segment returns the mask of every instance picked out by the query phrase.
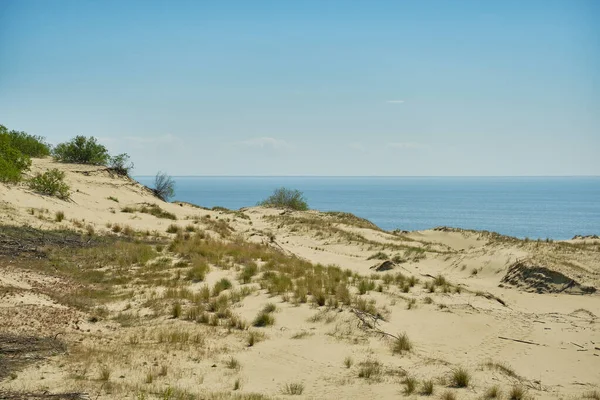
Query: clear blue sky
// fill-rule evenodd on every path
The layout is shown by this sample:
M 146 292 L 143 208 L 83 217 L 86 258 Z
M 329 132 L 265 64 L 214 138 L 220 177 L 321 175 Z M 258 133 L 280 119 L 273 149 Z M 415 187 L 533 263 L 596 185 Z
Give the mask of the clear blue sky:
M 128 152 L 136 163 L 136 174 L 152 174 L 161 169 L 173 175 L 600 175 L 600 0 L 398 1 L 136 1 L 0 0 L 0 124 L 44 136 L 54 144 L 80 134 L 97 136 L 113 152 Z

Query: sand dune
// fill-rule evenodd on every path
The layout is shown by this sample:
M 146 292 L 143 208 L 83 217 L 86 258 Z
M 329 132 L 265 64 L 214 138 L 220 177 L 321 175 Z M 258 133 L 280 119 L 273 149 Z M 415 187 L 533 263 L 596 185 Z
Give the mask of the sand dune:
M 586 237 L 562 242 L 524 241 L 491 233 L 445 228 L 406 233 L 381 231 L 366 221 L 344 214 L 286 211 L 257 207 L 240 210 L 210 210 L 184 203 L 164 203 L 131 179 L 117 176 L 100 167 L 61 164 L 45 159 L 34 161 L 31 173 L 55 167 L 65 171 L 72 193 L 70 202 L 39 195 L 21 186 L 0 186 L 0 347 L 8 342 L 20 347 L 22 355 L 39 355 L 13 365 L 0 362 L 0 397 L 23 393 L 84 393 L 83 398 L 263 398 L 302 398 L 319 399 L 424 397 L 421 383 L 432 380 L 434 398 L 450 392 L 460 399 L 492 398 L 489 390 L 497 385 L 504 399 L 516 387 L 524 389 L 527 397 L 543 399 L 579 398 L 600 388 L 600 240 Z M 272 302 L 274 325 L 251 327 L 253 319 Z M 471 377 L 467 388 L 456 387 L 451 375 L 462 366 Z M 413 349 L 399 353 L 392 350 L 402 332 L 409 337 Z M 61 342 L 24 342 L 13 338 L 48 337 Z M 377 273 L 371 268 L 391 259 L 393 269 Z M 323 293 L 315 292 L 309 277 L 319 277 Z M 196 280 L 192 271 L 200 271 L 207 262 L 207 275 Z M 243 274 L 256 266 L 257 272 L 244 281 Z M 419 382 L 411 394 L 409 377 Z M 301 282 L 315 293 L 302 294 Z M 58 228 L 77 232 L 53 234 Z

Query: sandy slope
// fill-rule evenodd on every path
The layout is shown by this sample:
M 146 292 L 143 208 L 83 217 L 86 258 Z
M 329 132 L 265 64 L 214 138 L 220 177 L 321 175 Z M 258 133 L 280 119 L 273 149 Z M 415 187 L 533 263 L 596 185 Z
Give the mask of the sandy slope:
M 369 269 L 382 261 L 368 258 L 379 251 L 404 259 L 392 271 L 416 276 L 424 283 L 441 274 L 461 292 L 457 293 L 430 292 L 419 285 L 407 295 L 397 290 L 371 291 L 367 296 L 388 313 L 378 328 L 390 333 L 406 332 L 414 344 L 414 351 L 404 356 L 391 354 L 389 342 L 360 327 L 357 318 L 348 310 L 327 311 L 324 307 L 296 306 L 260 289 L 244 299 L 235 311 L 250 321 L 267 302 L 277 303 L 276 325 L 263 329 L 268 338 L 251 348 L 243 344 L 243 333 L 224 334 L 221 330 L 163 317 L 150 319 L 140 325 L 124 326 L 111 319 L 90 324 L 88 315 L 52 300 L 44 291 L 70 284 L 45 273 L 20 270 L 6 258 L 0 258 L 0 320 L 5 331 L 35 334 L 63 334 L 67 343 L 89 351 L 50 357 L 44 363 L 30 366 L 0 383 L 0 388 L 15 390 L 85 391 L 95 398 L 132 398 L 144 391 L 157 393 L 170 386 L 191 392 L 230 391 L 236 379 L 241 380 L 241 392 L 256 392 L 281 398 L 284 384 L 302 381 L 305 387 L 301 398 L 395 398 L 403 396 L 402 376 L 407 373 L 419 379 L 435 379 L 435 397 L 449 389 L 460 398 L 481 398 L 488 387 L 499 384 L 506 395 L 513 384 L 523 385 L 534 398 L 575 398 L 600 386 L 600 293 L 581 294 L 581 288 L 600 288 L 600 243 L 592 239 L 573 240 L 568 243 L 586 243 L 586 247 L 576 248 L 553 243 L 524 242 L 485 233 L 449 229 L 393 234 L 342 221 L 316 212 L 294 213 L 256 207 L 237 214 L 160 201 L 138 184 L 98 167 L 58 164 L 46 159 L 34 161 L 32 173 L 56 167 L 67 172 L 66 180 L 73 190 L 71 202 L 34 194 L 23 186 L 0 186 L 0 234 L 3 225 L 26 225 L 43 229 L 68 228 L 110 234 L 115 224 L 155 236 L 174 237 L 165 231 L 171 223 L 184 227 L 193 222 L 218 236 L 215 221 L 226 221 L 243 240 L 264 243 L 315 263 L 334 264 L 362 275 L 385 274 Z M 204 334 L 205 346 L 167 347 L 155 344 L 153 335 L 162 329 L 176 329 Z M 109 394 L 97 379 L 73 379 L 83 367 L 97 374 L 100 364 L 110 364 L 116 386 Z M 442 378 L 461 365 L 474 375 L 469 389 L 449 388 Z M 136 207 L 145 204 L 155 204 L 178 217 L 176 221 L 158 218 L 148 214 L 120 212 L 124 206 Z M 357 375 L 358 362 L 378 359 L 385 371 L 378 380 L 366 381 Z M 152 313 L 143 306 L 146 293 L 132 299 L 107 305 L 115 313 L 128 308 L 144 316 Z M 234 271 L 212 268 L 205 281 L 211 284 L 226 276 L 239 288 Z M 149 367 L 167 365 L 169 373 L 151 383 L 143 383 Z M 514 377 L 482 365 L 489 360 L 513 367 Z M 229 369 L 222 366 L 234 355 L 242 369 Z M 140 338 L 142 345 L 130 346 L 132 334 Z M 515 278 L 510 282 L 502 281 L 512 267 Z M 55 212 L 65 213 L 65 221 L 55 222 Z M 355 362 L 350 369 L 343 365 L 348 356 Z M 526 266 L 516 272 L 514 265 L 520 259 Z M 191 284 L 190 291 L 199 290 L 201 284 Z M 417 302 L 407 310 L 410 298 Z M 408 248 L 427 250 L 421 254 Z M 292 338 L 303 331 L 304 337 Z M 293 222 L 304 217 L 304 223 Z

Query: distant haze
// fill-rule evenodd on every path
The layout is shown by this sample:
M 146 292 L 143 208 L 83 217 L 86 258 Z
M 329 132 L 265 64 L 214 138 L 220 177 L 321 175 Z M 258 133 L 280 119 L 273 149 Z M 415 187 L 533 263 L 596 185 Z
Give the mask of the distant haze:
M 136 165 L 136 175 L 152 175 L 159 169 L 174 175 L 390 175 L 394 176 L 501 175 L 600 175 L 600 0 L 467 1 L 96 1 L 65 0 L 57 1 L 4 0 L 0 2 L 0 125 L 47 137 L 54 144 L 80 134 L 97 136 L 113 153 L 128 152 Z

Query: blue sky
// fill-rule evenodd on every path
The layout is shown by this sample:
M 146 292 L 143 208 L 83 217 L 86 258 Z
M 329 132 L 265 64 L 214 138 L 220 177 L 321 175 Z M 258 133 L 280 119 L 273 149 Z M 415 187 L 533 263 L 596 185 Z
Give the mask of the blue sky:
M 80 134 L 97 136 L 113 153 L 128 152 L 136 163 L 136 174 L 153 174 L 158 170 L 181 175 L 600 175 L 600 0 L 495 1 L 162 1 L 0 0 L 0 124 L 44 136 L 54 144 Z

